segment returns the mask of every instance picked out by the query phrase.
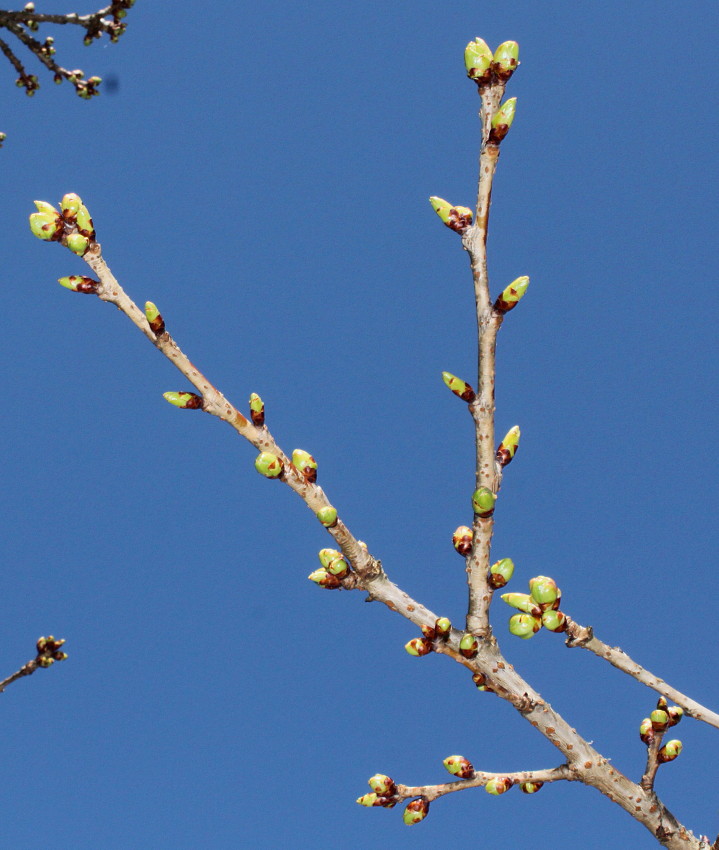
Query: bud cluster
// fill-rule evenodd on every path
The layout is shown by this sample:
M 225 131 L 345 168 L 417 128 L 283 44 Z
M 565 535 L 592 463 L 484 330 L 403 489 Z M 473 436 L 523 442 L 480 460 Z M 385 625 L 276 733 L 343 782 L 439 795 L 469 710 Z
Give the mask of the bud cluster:
M 89 212 L 79 196 L 74 193 L 68 193 L 62 198 L 60 211 L 46 201 L 34 201 L 37 211 L 29 216 L 29 223 L 31 231 L 36 237 L 44 241 L 59 241 L 78 256 L 83 256 L 95 242 L 95 230 Z M 61 284 L 75 291 L 87 291 L 67 284 L 65 278 L 60 278 Z
M 645 717 L 640 725 L 640 738 L 648 747 L 656 743 L 660 743 L 663 735 L 666 731 L 679 723 L 684 715 L 684 710 L 679 706 L 669 706 L 666 698 L 662 696 L 658 699 L 656 707 L 646 719 Z M 682 748 L 682 742 L 675 739 L 667 742 L 658 750 L 657 757 L 660 764 L 675 760 L 680 753 Z
M 515 41 L 505 41 L 493 52 L 482 38 L 476 38 L 467 45 L 464 52 L 465 65 L 468 77 L 476 82 L 480 90 L 496 82 L 505 83 L 511 76 L 519 65 L 518 57 L 519 47 Z
M 561 591 L 554 580 L 545 576 L 537 576 L 529 580 L 530 594 L 510 593 L 502 594 L 502 598 L 507 604 L 521 612 L 512 616 L 509 621 L 509 631 L 513 634 L 524 639 L 532 638 L 542 627 L 554 632 L 561 632 L 566 630 L 567 625 L 565 616 L 559 609 L 561 598 Z
M 394 781 L 389 776 L 382 774 L 376 774 L 367 781 L 370 787 L 373 791 L 360 797 L 355 801 L 360 805 L 368 807 L 376 807 L 393 808 L 397 802 L 395 798 L 396 788 Z
M 323 548 L 318 554 L 321 565 L 321 567 L 310 574 L 308 578 L 316 583 L 321 587 L 328 589 L 336 589 L 340 587 L 342 583 L 342 579 L 346 577 L 350 570 L 349 565 L 340 551 L 328 548 Z
M 36 645 L 37 654 L 36 661 L 37 665 L 44 668 L 50 667 L 56 661 L 61 661 L 67 659 L 68 655 L 59 648 L 65 643 L 65 639 L 56 639 L 51 635 L 39 638 Z
M 407 653 L 416 657 L 420 657 L 428 654 L 433 651 L 435 640 L 446 641 L 451 633 L 452 624 L 448 617 L 440 617 L 435 622 L 434 626 L 421 626 L 422 637 L 410 640 L 404 647 Z

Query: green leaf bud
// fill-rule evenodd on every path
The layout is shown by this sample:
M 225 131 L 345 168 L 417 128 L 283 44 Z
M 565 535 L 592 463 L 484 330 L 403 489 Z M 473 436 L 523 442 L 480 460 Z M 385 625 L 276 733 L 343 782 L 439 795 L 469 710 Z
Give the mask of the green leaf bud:
M 92 220 L 88 211 L 84 204 L 81 204 L 78 209 L 75 218 L 77 228 L 81 234 L 91 240 L 95 239 L 95 232 Z
M 490 517 L 494 512 L 497 495 L 492 492 L 488 487 L 480 487 L 474 493 L 472 499 L 472 505 L 475 515 L 484 518 Z
M 506 313 L 513 309 L 526 293 L 530 280 L 528 276 L 520 276 L 507 286 L 502 292 L 496 300 L 494 304 L 494 310 L 502 314 Z
M 347 562 L 341 556 L 332 560 L 326 568 L 329 573 L 338 577 L 341 578 L 345 576 L 349 570 Z
M 420 798 L 412 801 L 406 806 L 403 815 L 403 821 L 405 825 L 413 825 L 422 821 L 427 816 L 430 805 L 428 801 Z
M 429 200 L 433 208 L 444 224 L 451 229 L 461 234 L 472 224 L 473 215 L 472 210 L 467 207 L 461 206 L 454 206 L 445 200 L 436 196 L 431 196 Z
M 566 617 L 561 611 L 549 609 L 550 610 L 543 611 L 541 615 L 542 625 L 550 631 L 555 632 L 562 632 L 566 630 L 567 626 Z
M 407 653 L 413 656 L 418 657 L 424 656 L 428 654 L 432 651 L 432 641 L 431 641 L 424 637 L 422 638 L 416 638 L 409 641 L 404 647 Z
M 491 565 L 490 569 L 489 582 L 492 587 L 497 589 L 505 586 L 512 577 L 514 570 L 514 564 L 512 560 L 508 558 L 504 558 Z
M 513 426 L 507 433 L 500 444 L 496 454 L 496 459 L 500 467 L 506 467 L 512 461 L 517 451 L 521 434 L 519 426 Z
M 467 658 L 472 658 L 477 655 L 479 647 L 479 641 L 475 636 L 469 633 L 465 633 L 462 637 L 459 644 L 459 650 L 462 655 Z
M 538 576 L 529 580 L 529 583 L 531 595 L 536 602 L 542 604 L 548 603 L 550 604 L 555 602 L 559 595 L 559 591 L 555 581 L 549 577 L 543 576 Z
M 380 796 L 390 796 L 394 794 L 396 789 L 395 783 L 389 776 L 381 774 L 375 774 L 368 780 L 368 784 L 375 793 Z
M 337 523 L 338 518 L 337 511 L 333 506 L 325 506 L 316 513 L 316 516 L 322 525 L 327 528 L 334 527 Z
M 324 548 L 318 554 L 319 560 L 323 567 L 328 567 L 331 562 L 337 558 L 342 557 L 342 553 L 336 549 Z
M 528 594 L 513 592 L 515 593 L 506 593 L 501 595 L 502 600 L 512 607 L 524 612 L 540 618 L 542 614 L 541 610 L 534 599 Z
M 153 302 L 147 301 L 145 304 L 145 315 L 151 329 L 156 336 L 159 336 L 165 333 L 165 325 L 164 320 L 157 307 Z
M 649 718 L 644 718 L 639 729 L 641 741 L 648 746 L 653 742 L 655 735 L 651 719 Z
M 51 214 L 55 216 L 59 215 L 58 211 L 53 205 L 48 202 L 36 200 L 32 203 L 34 203 L 38 212 Z
M 89 277 L 74 275 L 58 278 L 60 285 L 73 291 L 85 294 L 97 294 L 99 282 Z
M 250 412 L 252 421 L 256 426 L 261 427 L 265 421 L 265 412 L 264 403 L 260 396 L 255 393 L 251 393 L 249 401 Z
M 507 777 L 498 776 L 488 781 L 485 786 L 485 791 L 490 794 L 495 795 L 500 795 L 504 793 L 512 787 L 513 781 Z
M 63 196 L 61 203 L 61 212 L 66 221 L 74 221 L 78 211 L 82 205 L 82 201 L 79 195 L 75 193 L 68 193 Z
M 493 690 L 489 684 L 487 679 L 485 675 L 481 673 L 475 673 L 472 677 L 473 682 L 479 691 L 491 691 Z
M 541 619 L 533 616 L 527 613 L 519 613 L 511 617 L 509 621 L 509 629 L 510 633 L 523 639 L 529 639 L 542 627 Z
M 66 236 L 66 245 L 71 252 L 82 257 L 87 251 L 89 247 L 89 239 L 80 233 L 74 233 Z
M 522 782 L 519 786 L 521 791 L 526 794 L 531 794 L 535 793 L 542 788 L 544 783 L 541 781 L 532 782 L 531 780 L 527 782 Z
M 172 392 L 165 392 L 163 396 L 167 402 L 181 409 L 201 409 L 203 404 L 203 397 L 191 392 Z
M 682 750 L 682 741 L 674 739 L 665 743 L 660 749 L 657 756 L 659 763 L 665 763 L 672 761 L 678 757 Z
M 442 375 L 444 382 L 451 392 L 469 404 L 476 398 L 476 394 L 471 386 L 463 380 L 445 371 Z
M 681 707 L 677 706 L 672 706 L 667 709 L 669 720 L 669 727 L 674 726 L 679 723 L 684 715 L 684 711 Z
M 465 49 L 464 58 L 468 77 L 476 82 L 479 86 L 489 81 L 491 74 L 491 67 L 493 59 L 493 55 L 491 50 L 485 42 L 480 38 L 476 38 L 469 42 Z
M 519 46 L 517 42 L 513 41 L 506 41 L 499 45 L 495 51 L 493 56 L 492 69 L 498 78 L 504 81 L 508 80 L 519 65 L 518 57 L 519 51 Z
M 338 589 L 341 585 L 341 580 L 337 577 L 331 574 L 325 568 L 319 568 L 311 573 L 307 578 L 325 589 Z
M 465 556 L 469 554 L 472 548 L 473 534 L 472 529 L 466 526 L 459 526 L 453 534 L 453 546 L 460 555 Z
M 57 212 L 36 212 L 29 215 L 29 223 L 31 231 L 36 237 L 44 241 L 57 241 L 62 237 L 64 228 L 61 218 Z
M 45 656 L 41 656 L 36 659 L 38 666 L 43 668 L 47 668 L 51 666 L 54 662 L 54 658 Z
M 465 779 L 471 778 L 474 774 L 474 768 L 470 761 L 461 755 L 453 755 L 443 759 L 443 765 L 449 773 L 460 778 Z
M 378 793 L 367 793 L 360 797 L 355 801 L 362 806 L 370 807 L 374 807 L 379 805 L 378 800 Z
M 491 121 L 491 127 L 488 142 L 489 144 L 498 145 L 506 136 L 514 120 L 516 109 L 516 97 L 507 100 L 501 105 L 494 115 Z
M 452 626 L 450 619 L 445 617 L 440 617 L 435 622 L 434 630 L 438 638 L 445 639 L 449 636 Z
M 309 483 L 315 483 L 317 476 L 317 464 L 313 457 L 305 451 L 300 449 L 294 449 L 292 457 L 292 462 L 295 467 L 305 479 Z
M 281 460 L 274 454 L 267 452 L 263 452 L 255 459 L 255 467 L 258 472 L 268 478 L 277 478 L 283 473 L 283 465 Z
M 660 709 L 655 709 L 650 715 L 653 730 L 656 732 L 665 732 L 669 725 L 669 716 L 666 710 Z

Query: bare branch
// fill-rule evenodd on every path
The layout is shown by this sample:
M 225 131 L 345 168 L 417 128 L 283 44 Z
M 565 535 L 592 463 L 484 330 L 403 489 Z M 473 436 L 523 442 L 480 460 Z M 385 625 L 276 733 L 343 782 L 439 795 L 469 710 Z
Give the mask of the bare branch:
M 584 627 L 567 617 L 567 635 L 566 646 L 571 647 L 583 647 L 629 675 L 637 681 L 645 685 L 680 706 L 690 716 L 719 728 L 719 715 L 684 694 L 637 663 L 618 647 L 611 647 L 595 637 L 591 627 Z

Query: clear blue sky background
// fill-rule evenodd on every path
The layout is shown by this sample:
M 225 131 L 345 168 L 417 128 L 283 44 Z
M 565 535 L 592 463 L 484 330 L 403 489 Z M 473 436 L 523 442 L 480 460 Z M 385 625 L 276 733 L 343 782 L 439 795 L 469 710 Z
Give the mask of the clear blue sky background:
M 716 573 L 717 82 L 713 41 L 719 22 L 716 2 L 336 3 L 137 2 L 120 45 L 83 48 L 77 32 L 54 32 L 66 65 L 119 80 L 119 90 L 86 103 L 47 79 L 33 100 L 15 90 L 10 66 L 2 69 L 3 279 L 3 555 L 0 663 L 8 674 L 31 656 L 36 637 L 49 632 L 68 638 L 69 661 L 16 684 L 2 696 L 3 845 L 18 850 L 173 848 L 525 846 L 541 835 L 556 848 L 654 848 L 654 838 L 592 789 L 560 783 L 532 797 L 467 792 L 437 802 L 421 826 L 404 828 L 400 811 L 364 810 L 353 803 L 377 770 L 409 784 L 445 781 L 442 758 L 458 751 L 487 771 L 550 767 L 562 758 L 503 701 L 477 692 L 462 669 L 442 658 L 411 659 L 402 649 L 415 627 L 358 594 L 324 592 L 305 580 L 329 539 L 290 490 L 256 475 L 253 448 L 216 420 L 167 406 L 160 393 L 188 386 L 122 315 L 96 300 L 72 295 L 54 282 L 86 267 L 64 249 L 33 240 L 26 225 L 33 201 L 77 190 L 91 208 L 107 260 L 134 299 L 156 301 L 181 346 L 237 405 L 258 391 L 266 402 L 269 427 L 287 451 L 302 446 L 318 458 L 320 482 L 351 528 L 407 591 L 458 623 L 466 612 L 464 565 L 450 545 L 453 528 L 471 520 L 473 441 L 470 417 L 440 381 L 444 369 L 474 380 L 475 336 L 471 282 L 458 238 L 440 225 L 425 199 L 432 193 L 470 204 L 475 193 L 478 97 L 463 72 L 462 51 L 469 38 L 520 41 L 522 66 L 510 84 L 519 112 L 501 155 L 490 231 L 490 270 L 494 292 L 522 273 L 532 277 L 529 293 L 500 333 L 497 428 L 522 425 L 522 447 L 504 480 L 493 554 L 516 561 L 515 591 L 538 572 L 553 575 L 563 587 L 566 611 L 702 702 L 718 707 Z M 656 701 L 654 693 L 547 632 L 526 643 L 504 634 L 509 611 L 498 602 L 492 616 L 508 657 L 558 710 L 624 772 L 638 779 L 646 757 L 636 729 Z M 717 731 L 688 719 L 677 730 L 686 751 L 659 772 L 658 790 L 679 819 L 698 833 L 718 833 Z M 48 0 L 39 10 L 66 11 Z

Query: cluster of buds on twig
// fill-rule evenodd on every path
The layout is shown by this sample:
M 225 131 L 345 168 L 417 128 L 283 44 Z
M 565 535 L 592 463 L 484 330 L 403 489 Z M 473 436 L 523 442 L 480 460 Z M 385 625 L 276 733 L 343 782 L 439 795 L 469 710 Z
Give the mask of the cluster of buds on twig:
M 502 594 L 501 598 L 509 605 L 521 612 L 512 616 L 509 621 L 509 631 L 513 634 L 524 639 L 532 638 L 542 627 L 554 632 L 561 632 L 566 630 L 567 625 L 565 616 L 559 609 L 561 598 L 561 591 L 554 580 L 545 576 L 537 576 L 529 580 L 530 594 L 510 593 Z
M 648 718 L 644 718 L 640 726 L 640 739 L 649 747 L 659 742 L 666 731 L 679 723 L 684 715 L 684 710 L 679 706 L 669 706 L 665 697 L 660 697 L 655 708 Z M 657 753 L 657 760 L 660 764 L 672 761 L 677 758 L 682 749 L 681 741 L 674 739 L 662 744 Z
M 434 627 L 426 626 L 421 626 L 423 637 L 410 640 L 404 647 L 407 653 L 416 657 L 421 657 L 426 655 L 433 651 L 435 640 L 446 641 L 451 633 L 452 625 L 450 619 L 445 617 L 440 617 L 435 622 Z
M 342 586 L 342 579 L 346 577 L 350 570 L 349 565 L 340 551 L 334 549 L 327 548 L 320 550 L 318 556 L 322 567 L 309 574 L 308 579 L 316 583 L 321 587 L 328 589 L 336 589 Z
M 480 90 L 497 82 L 506 83 L 519 65 L 519 47 L 516 41 L 505 41 L 493 52 L 482 38 L 474 38 L 465 49 L 464 58 L 468 77 L 476 82 Z
M 50 203 L 43 201 L 34 201 L 37 211 L 29 216 L 29 224 L 31 231 L 37 238 L 48 242 L 57 241 L 64 245 L 75 254 L 82 257 L 95 243 L 95 231 L 92 219 L 87 208 L 77 194 L 69 193 L 63 196 L 59 211 Z M 60 278 L 61 285 L 79 292 L 88 292 L 88 288 L 74 287 L 70 282 L 72 278 Z M 81 281 L 86 281 L 91 279 L 82 278 Z
M 42 637 L 38 640 L 36 645 L 37 655 L 35 660 L 38 666 L 45 668 L 49 667 L 56 661 L 61 661 L 67 659 L 68 655 L 60 649 L 65 643 L 65 639 L 56 639 L 51 635 L 47 637 Z
M 360 805 L 368 807 L 376 807 L 393 808 L 396 804 L 396 787 L 394 782 L 389 776 L 382 774 L 376 774 L 367 781 L 372 791 L 360 797 L 355 801 Z

